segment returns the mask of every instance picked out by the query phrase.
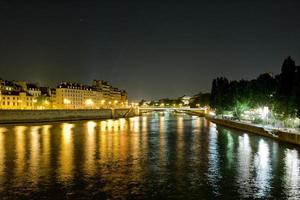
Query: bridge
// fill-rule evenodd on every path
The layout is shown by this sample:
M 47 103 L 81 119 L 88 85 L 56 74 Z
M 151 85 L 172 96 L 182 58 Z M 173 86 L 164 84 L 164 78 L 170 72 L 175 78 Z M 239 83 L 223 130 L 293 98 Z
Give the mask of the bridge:
M 209 108 L 202 107 L 198 108 L 182 107 L 140 107 L 138 108 L 139 112 L 139 113 L 143 113 L 155 111 L 170 111 L 187 112 L 193 112 L 201 114 L 205 114 L 208 109 Z

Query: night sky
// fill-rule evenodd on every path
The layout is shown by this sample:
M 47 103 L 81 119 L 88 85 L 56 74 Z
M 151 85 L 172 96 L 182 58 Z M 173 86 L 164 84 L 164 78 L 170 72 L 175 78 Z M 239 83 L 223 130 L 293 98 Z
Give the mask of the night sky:
M 26 80 L 38 82 L 42 85 L 56 86 L 59 82 L 64 80 L 80 82 L 88 84 L 94 79 L 103 79 L 108 81 L 113 85 L 128 90 L 130 100 L 149 99 L 187 95 L 210 91 L 212 79 L 218 76 L 225 76 L 230 79 L 252 79 L 265 72 L 279 73 L 284 58 L 290 55 L 300 65 L 300 0 L 266 1 L 262 0 L 240 1 L 199 1 L 195 3 L 168 1 L 121 1 L 89 1 L 85 0 L 69 2 L 59 1 L 30 1 L 0 0 L 0 78 L 13 80 Z

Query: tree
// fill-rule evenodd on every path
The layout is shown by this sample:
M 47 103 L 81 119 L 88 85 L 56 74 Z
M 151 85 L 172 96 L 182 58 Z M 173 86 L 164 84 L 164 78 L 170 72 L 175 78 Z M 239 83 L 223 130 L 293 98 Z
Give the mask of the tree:
M 278 81 L 277 98 L 278 102 L 276 110 L 280 113 L 287 117 L 295 114 L 295 105 L 292 97 L 293 91 L 296 75 L 296 67 L 295 62 L 290 58 L 292 57 L 289 57 L 285 59 L 281 69 L 281 73 L 278 77 L 277 75 Z

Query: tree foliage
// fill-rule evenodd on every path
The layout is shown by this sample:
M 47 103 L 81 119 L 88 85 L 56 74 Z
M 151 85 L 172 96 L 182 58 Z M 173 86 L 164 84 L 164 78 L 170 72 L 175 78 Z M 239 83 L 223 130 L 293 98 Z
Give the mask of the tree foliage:
M 210 106 L 215 109 L 216 109 L 217 113 L 222 113 L 229 110 L 234 112 L 234 114 L 238 119 L 241 113 L 244 108 L 255 108 L 265 106 L 267 106 L 280 115 L 284 117 L 288 117 L 297 115 L 300 116 L 300 67 L 296 67 L 295 62 L 289 57 L 284 60 L 280 75 L 273 76 L 269 73 L 260 74 L 257 79 L 248 81 L 244 80 L 236 81 L 228 81 L 228 79 L 224 77 L 220 77 L 213 80 L 210 101 Z

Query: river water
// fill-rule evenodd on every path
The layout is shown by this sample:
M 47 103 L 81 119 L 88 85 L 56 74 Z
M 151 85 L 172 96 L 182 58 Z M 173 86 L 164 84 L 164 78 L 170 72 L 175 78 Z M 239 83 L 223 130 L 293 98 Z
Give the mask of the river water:
M 274 140 L 218 126 L 202 118 L 189 115 L 157 112 L 127 119 L 70 122 L 18 125 L 0 125 L 0 199 L 220 199 L 300 199 L 300 151 L 299 147 L 282 143 Z

